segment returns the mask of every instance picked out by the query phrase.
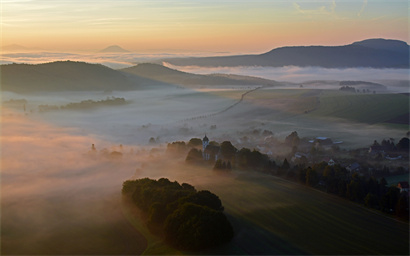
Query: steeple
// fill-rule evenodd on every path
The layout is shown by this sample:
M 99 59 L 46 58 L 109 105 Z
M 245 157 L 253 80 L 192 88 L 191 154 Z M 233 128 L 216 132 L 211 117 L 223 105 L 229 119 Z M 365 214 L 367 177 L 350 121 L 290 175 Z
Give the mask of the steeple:
M 206 137 L 206 133 L 204 139 L 203 137 L 203 142 L 207 141 L 208 143 L 209 141 L 209 140 L 207 136 Z
M 203 157 L 205 160 L 209 160 L 207 158 L 207 153 L 206 155 L 205 150 L 209 144 L 209 140 L 207 136 L 206 135 L 205 133 L 205 137 L 203 139 L 202 144 L 203 142 L 203 147 L 202 151 Z

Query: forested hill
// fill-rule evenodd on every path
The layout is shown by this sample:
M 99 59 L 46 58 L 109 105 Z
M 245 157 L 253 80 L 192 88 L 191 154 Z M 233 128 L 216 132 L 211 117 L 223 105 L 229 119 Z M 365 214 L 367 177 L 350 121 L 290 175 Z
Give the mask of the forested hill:
M 363 67 L 384 68 L 409 68 L 409 45 L 405 42 L 397 40 L 375 39 L 370 39 L 362 41 L 356 42 L 349 45 L 339 46 L 297 46 L 277 48 L 265 53 L 258 55 L 244 55 L 216 57 L 180 58 L 165 59 L 164 61 L 174 65 L 185 66 L 191 65 L 212 67 L 221 66 L 271 66 L 275 67 L 288 66 L 315 66 L 329 68 Z
M 9 64 L 0 66 L 2 90 L 16 92 L 30 92 L 53 91 L 87 91 L 124 90 L 138 89 L 138 81 L 120 72 L 99 64 L 91 64 L 83 62 L 63 61 L 54 62 L 34 65 L 30 64 Z
M 254 77 L 245 76 L 229 75 L 214 74 L 208 75 L 202 75 L 183 72 L 163 66 L 158 64 L 147 63 L 143 63 L 132 67 L 123 69 L 121 71 L 132 74 L 142 77 L 161 82 L 173 84 L 184 85 L 274 85 L 277 83 L 271 80 Z

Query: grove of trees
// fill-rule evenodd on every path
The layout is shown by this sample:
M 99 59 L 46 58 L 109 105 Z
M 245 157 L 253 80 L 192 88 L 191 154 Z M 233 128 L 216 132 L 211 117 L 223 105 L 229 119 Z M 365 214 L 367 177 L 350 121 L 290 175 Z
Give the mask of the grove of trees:
M 221 245 L 231 240 L 233 236 L 233 230 L 231 225 L 226 217 L 223 213 L 223 207 L 219 197 L 207 190 L 197 191 L 192 185 L 185 183 L 180 184 L 176 181 L 172 182 L 165 178 L 154 180 L 145 177 L 144 179 L 128 180 L 123 183 L 122 193 L 126 196 L 130 197 L 136 206 L 141 209 L 146 216 L 146 223 L 150 230 L 158 235 L 163 236 L 168 243 L 179 249 L 190 250 L 196 250 L 209 248 Z

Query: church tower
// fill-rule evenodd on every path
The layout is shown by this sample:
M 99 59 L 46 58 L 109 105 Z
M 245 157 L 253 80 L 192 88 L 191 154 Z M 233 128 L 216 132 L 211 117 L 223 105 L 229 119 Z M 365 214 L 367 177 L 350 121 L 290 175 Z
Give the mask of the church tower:
M 205 150 L 206 148 L 209 144 L 209 140 L 207 136 L 206 135 L 205 133 L 205 137 L 204 137 L 202 142 L 203 146 L 202 155 L 203 153 L 203 158 L 207 160 L 206 157 Z

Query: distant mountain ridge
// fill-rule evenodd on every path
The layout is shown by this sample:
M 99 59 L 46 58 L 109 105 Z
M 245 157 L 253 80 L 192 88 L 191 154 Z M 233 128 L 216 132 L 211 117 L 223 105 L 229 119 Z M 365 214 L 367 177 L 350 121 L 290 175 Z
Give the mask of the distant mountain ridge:
M 397 40 L 377 39 L 369 39 L 342 46 L 293 46 L 277 48 L 265 53 L 257 55 L 242 55 L 232 56 L 210 57 L 174 58 L 164 59 L 163 61 L 179 66 L 192 66 L 214 67 L 221 66 L 270 66 L 274 67 L 293 66 L 314 66 L 328 68 L 342 68 L 361 67 L 384 68 L 410 68 L 409 59 L 409 45 L 405 42 Z

